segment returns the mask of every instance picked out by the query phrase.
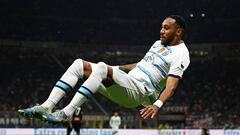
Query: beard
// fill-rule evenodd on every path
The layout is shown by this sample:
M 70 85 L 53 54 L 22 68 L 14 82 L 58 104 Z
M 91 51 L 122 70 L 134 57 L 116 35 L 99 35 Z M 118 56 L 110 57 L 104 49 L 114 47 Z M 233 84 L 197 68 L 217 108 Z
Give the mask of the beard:
M 163 40 L 161 40 L 161 44 L 165 45 L 163 46 L 171 45 L 172 40 L 173 42 L 174 36 L 169 36 L 171 37 L 163 37 L 162 36 Z

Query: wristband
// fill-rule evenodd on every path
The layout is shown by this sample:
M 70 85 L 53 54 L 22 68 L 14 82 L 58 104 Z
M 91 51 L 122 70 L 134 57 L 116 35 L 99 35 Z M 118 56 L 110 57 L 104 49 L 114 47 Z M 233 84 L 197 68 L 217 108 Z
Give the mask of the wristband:
M 161 108 L 161 107 L 163 104 L 164 103 L 160 100 L 156 100 L 153 105 L 155 105 L 159 108 Z

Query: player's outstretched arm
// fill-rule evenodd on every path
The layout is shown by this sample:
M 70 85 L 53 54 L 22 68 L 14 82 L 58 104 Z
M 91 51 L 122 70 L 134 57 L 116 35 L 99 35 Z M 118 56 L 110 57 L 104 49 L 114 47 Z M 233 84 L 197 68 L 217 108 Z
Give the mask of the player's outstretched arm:
M 154 118 L 157 114 L 159 109 L 160 109 L 164 102 L 168 100 L 174 93 L 174 92 L 177 87 L 179 82 L 179 78 L 174 77 L 170 76 L 168 76 L 167 80 L 166 87 L 162 93 L 161 94 L 159 98 L 153 105 L 149 105 L 144 108 L 140 110 L 140 114 L 142 118 L 146 119 L 150 117 L 150 118 Z

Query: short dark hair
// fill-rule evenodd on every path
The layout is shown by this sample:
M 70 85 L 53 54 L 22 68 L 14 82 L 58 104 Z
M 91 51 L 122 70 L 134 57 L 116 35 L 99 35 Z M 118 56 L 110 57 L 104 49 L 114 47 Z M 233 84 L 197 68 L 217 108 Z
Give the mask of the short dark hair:
M 185 30 L 186 28 L 186 22 L 184 18 L 182 16 L 178 15 L 169 15 L 171 16 L 167 16 L 176 20 L 176 24 L 178 24 L 181 28 Z

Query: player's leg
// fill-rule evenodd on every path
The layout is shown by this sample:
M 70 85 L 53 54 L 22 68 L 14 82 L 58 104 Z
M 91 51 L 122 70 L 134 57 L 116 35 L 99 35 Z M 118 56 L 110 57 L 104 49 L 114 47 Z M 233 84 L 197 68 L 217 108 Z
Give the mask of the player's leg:
M 102 81 L 106 79 L 107 77 L 112 78 L 112 67 L 107 66 L 105 63 L 101 62 L 99 62 L 96 66 L 96 70 L 93 70 L 91 75 L 89 77 L 82 85 L 79 89 L 78 91 L 73 98 L 69 105 L 66 106 L 63 110 L 67 116 L 72 116 L 73 112 L 74 114 L 75 108 L 76 108 L 80 107 L 89 97 L 90 99 L 93 95 L 99 88 L 102 83 Z
M 67 127 L 67 135 L 70 135 L 72 131 L 73 128 L 71 122 Z
M 92 69 L 93 68 L 95 64 L 85 61 L 81 59 L 76 59 L 63 75 L 60 79 L 55 85 L 52 90 L 48 98 L 43 104 L 35 106 L 30 108 L 24 109 L 20 109 L 18 110 L 20 114 L 26 117 L 32 117 L 41 118 L 42 114 L 50 113 L 55 106 L 66 93 L 68 92 L 75 86 L 79 79 L 83 78 L 87 78 L 91 73 Z
M 112 78 L 112 67 L 108 66 L 104 63 L 103 62 L 99 62 L 96 66 L 95 69 L 93 69 L 89 77 L 88 78 L 79 89 L 71 101 L 65 108 L 60 111 L 49 114 L 43 115 L 43 117 L 46 121 L 54 123 L 61 123 L 67 119 L 70 121 L 72 116 L 72 115 L 76 109 L 77 108 L 79 107 L 98 90 L 101 85 L 103 80 L 107 78 L 107 77 Z
M 98 93 L 99 92 L 103 95 L 111 100 L 116 103 L 127 108 L 134 108 L 142 104 L 143 105 L 147 105 L 152 103 L 158 96 L 158 94 L 151 88 L 150 88 L 146 85 L 140 81 L 134 78 L 134 76 L 141 76 L 141 74 L 139 73 L 134 73 L 133 75 L 132 71 L 128 73 L 128 74 L 122 71 L 117 69 L 113 69 L 113 81 L 116 83 L 106 89 L 99 89 Z
M 55 106 L 67 92 L 71 91 L 75 86 L 79 79 L 86 78 L 90 75 L 91 71 L 91 64 L 88 62 L 81 59 L 78 59 L 73 62 L 73 63 L 67 70 L 60 79 L 55 85 L 48 98 L 42 105 L 43 107 L 48 108 L 51 110 L 55 107 Z
M 131 107 L 135 107 L 140 104 L 145 102 L 146 103 L 150 104 L 150 101 L 147 95 L 147 90 L 145 90 L 144 84 L 141 82 L 135 79 L 122 71 L 114 69 L 101 62 L 96 65 L 96 70 L 93 70 L 90 76 L 89 77 L 83 84 L 75 95 L 70 103 L 65 108 L 60 111 L 49 114 L 44 115 L 43 118 L 47 121 L 54 123 L 61 123 L 67 119 L 69 121 L 76 108 L 80 107 L 83 103 L 95 93 L 101 87 L 101 83 L 103 79 L 109 78 L 113 78 L 114 81 L 120 89 L 116 89 L 113 93 L 119 93 L 120 97 L 112 97 L 117 99 L 120 104 L 123 100 L 130 104 L 132 103 L 134 105 L 128 105 Z
M 73 129 L 75 130 L 76 134 L 76 135 L 80 135 L 80 124 L 73 124 Z

